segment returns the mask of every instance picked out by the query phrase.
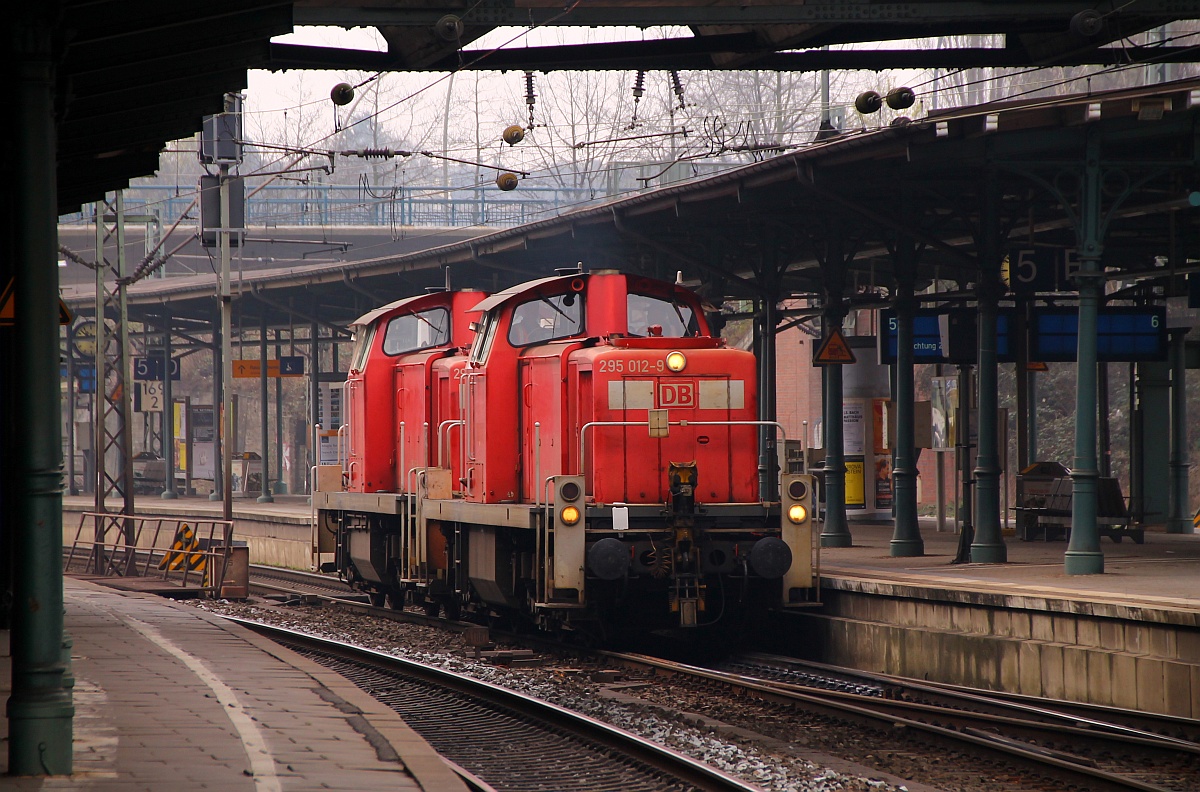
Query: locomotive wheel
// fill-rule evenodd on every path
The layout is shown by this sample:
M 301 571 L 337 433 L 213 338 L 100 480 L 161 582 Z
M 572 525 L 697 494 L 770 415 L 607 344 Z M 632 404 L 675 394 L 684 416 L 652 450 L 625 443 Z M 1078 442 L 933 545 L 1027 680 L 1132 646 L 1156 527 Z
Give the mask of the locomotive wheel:
M 438 601 L 430 599 L 426 599 L 421 605 L 426 615 L 430 617 L 438 617 L 441 605 Z
M 445 615 L 448 620 L 455 621 L 460 620 L 462 613 L 462 607 L 460 602 L 456 600 L 450 600 L 445 603 Z
M 395 610 L 403 610 L 405 603 L 405 595 L 403 591 L 398 591 L 394 592 L 389 592 L 386 596 L 386 603 L 388 608 Z
M 386 595 L 383 593 L 373 591 L 368 593 L 369 600 L 371 605 L 377 607 L 383 607 L 386 602 Z

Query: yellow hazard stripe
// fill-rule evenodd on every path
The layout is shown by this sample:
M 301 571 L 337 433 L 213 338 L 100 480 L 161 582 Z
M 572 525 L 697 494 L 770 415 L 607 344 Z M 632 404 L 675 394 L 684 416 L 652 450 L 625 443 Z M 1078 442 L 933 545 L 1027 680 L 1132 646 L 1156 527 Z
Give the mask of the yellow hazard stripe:
M 171 549 L 164 556 L 157 568 L 176 571 L 182 568 L 183 564 L 187 563 L 189 568 L 194 570 L 203 569 L 205 555 L 199 552 L 200 544 L 193 531 L 185 522 L 177 531 Z

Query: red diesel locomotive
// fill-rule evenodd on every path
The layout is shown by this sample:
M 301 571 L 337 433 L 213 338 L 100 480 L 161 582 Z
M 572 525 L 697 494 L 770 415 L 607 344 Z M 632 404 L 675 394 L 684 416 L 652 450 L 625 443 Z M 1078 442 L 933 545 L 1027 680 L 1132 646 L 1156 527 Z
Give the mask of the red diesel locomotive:
M 521 614 L 543 627 L 592 630 L 703 626 L 772 607 L 811 603 L 816 599 L 817 551 L 812 528 L 813 482 L 809 476 L 785 474 L 778 480 L 779 501 L 759 493 L 758 433 L 765 424 L 756 420 L 755 357 L 712 336 L 699 297 L 678 285 L 614 271 L 594 271 L 539 279 L 490 295 L 466 291 L 432 293 L 404 299 L 370 312 L 354 324 L 356 346 L 344 395 L 348 408 L 340 491 L 315 492 L 320 552 L 332 553 L 338 571 L 375 599 L 399 607 L 408 599 L 455 618 L 464 609 L 491 614 Z

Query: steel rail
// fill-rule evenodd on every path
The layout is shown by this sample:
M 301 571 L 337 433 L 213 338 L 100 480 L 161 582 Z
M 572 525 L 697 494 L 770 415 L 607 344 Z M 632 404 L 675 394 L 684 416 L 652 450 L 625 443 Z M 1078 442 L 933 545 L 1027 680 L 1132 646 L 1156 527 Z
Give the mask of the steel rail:
M 1021 760 L 1041 772 L 1054 771 L 1069 776 L 1092 792 L 1103 790 L 1150 792 L 1174 792 L 1170 789 L 1085 764 L 1076 757 L 971 728 L 959 730 L 896 714 L 887 710 L 886 705 L 894 702 L 874 696 L 865 696 L 771 682 L 641 655 L 602 651 L 597 654 L 621 665 L 639 667 L 715 682 L 743 690 L 764 699 L 790 705 L 802 703 L 833 717 L 850 718 L 860 722 L 881 724 L 889 730 L 902 727 L 953 743 L 967 743 L 975 747 L 998 754 L 1006 760 Z M 943 707 L 939 713 L 947 718 L 970 714 Z M 1086 732 L 1091 739 L 1100 735 Z
M 527 717 L 582 738 L 588 742 L 604 746 L 695 788 L 715 792 L 761 792 L 761 789 L 678 752 L 601 721 L 562 707 L 498 685 L 388 654 L 257 622 L 224 615 L 227 620 L 274 639 L 302 645 L 339 658 L 415 678 L 421 681 L 492 705 L 521 713 Z
M 860 679 L 895 688 L 900 688 L 928 695 L 956 699 L 967 703 L 1019 712 L 1060 722 L 1079 729 L 1091 737 L 1129 738 L 1131 742 L 1141 740 L 1175 750 L 1200 754 L 1200 741 L 1173 737 L 1147 729 L 1100 719 L 1102 716 L 1153 723 L 1165 729 L 1200 731 L 1200 721 L 1184 717 L 1062 700 L 1048 700 L 1030 696 L 975 688 L 844 668 L 800 659 L 762 653 L 746 653 L 743 657 Z

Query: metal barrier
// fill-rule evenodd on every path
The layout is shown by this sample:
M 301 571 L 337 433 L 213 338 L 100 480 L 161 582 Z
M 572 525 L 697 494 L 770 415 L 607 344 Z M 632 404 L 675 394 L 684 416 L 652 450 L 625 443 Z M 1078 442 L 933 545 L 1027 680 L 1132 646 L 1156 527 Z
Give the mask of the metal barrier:
M 83 512 L 74 541 L 64 560 L 64 571 L 118 577 L 157 577 L 177 583 L 182 587 L 193 586 L 210 593 L 219 593 L 225 580 L 233 545 L 233 522 L 219 519 L 198 519 L 179 517 L 147 516 L 113 513 Z M 91 538 L 85 538 L 85 530 L 92 528 Z

